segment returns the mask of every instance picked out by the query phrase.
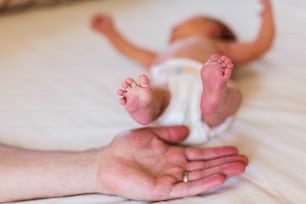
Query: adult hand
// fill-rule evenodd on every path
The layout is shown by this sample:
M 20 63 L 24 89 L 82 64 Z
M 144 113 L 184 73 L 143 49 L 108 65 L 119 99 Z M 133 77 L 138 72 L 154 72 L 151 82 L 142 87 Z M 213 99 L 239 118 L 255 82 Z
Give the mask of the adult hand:
M 192 196 L 206 192 L 222 185 L 227 177 L 237 176 L 243 173 L 248 163 L 247 157 L 240 155 L 235 147 L 227 147 L 205 148 L 175 146 L 171 144 L 181 141 L 188 135 L 188 129 L 183 126 L 177 126 L 175 127 L 167 127 L 145 128 L 137 129 L 125 132 L 117 136 L 110 145 L 103 149 L 100 159 L 98 174 L 98 180 L 99 192 L 109 194 L 117 195 L 132 199 L 153 201 Z M 184 172 L 188 172 L 188 178 L 184 178 Z M 182 181 L 187 179 L 187 182 Z
M 223 184 L 226 178 L 239 175 L 243 173 L 248 162 L 246 157 L 238 154 L 237 149 L 233 147 L 202 148 L 176 146 L 169 144 L 183 140 L 188 134 L 188 129 L 183 126 L 171 127 L 143 128 L 125 132 L 117 136 L 110 145 L 98 148 L 94 148 L 82 151 L 50 151 L 26 149 L 0 144 L 0 180 L 4 187 L 0 189 L 0 203 L 12 201 L 42 198 L 57 197 L 93 193 L 100 193 L 117 195 L 132 199 L 155 201 L 197 195 L 215 188 Z M 185 171 L 189 172 L 188 176 L 183 177 Z

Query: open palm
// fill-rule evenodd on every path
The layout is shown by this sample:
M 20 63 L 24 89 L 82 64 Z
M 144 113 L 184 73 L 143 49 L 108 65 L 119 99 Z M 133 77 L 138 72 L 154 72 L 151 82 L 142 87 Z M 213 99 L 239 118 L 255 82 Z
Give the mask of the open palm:
M 235 147 L 200 148 L 177 146 L 171 144 L 185 139 L 188 134 L 188 128 L 181 126 L 171 127 L 143 128 L 129 131 L 122 133 L 115 138 L 110 146 L 107 147 L 101 156 L 99 172 L 99 191 L 103 193 L 120 195 L 130 199 L 155 201 L 197 195 L 213 189 L 223 184 L 226 178 L 232 176 L 237 176 L 243 173 L 248 162 L 247 157 L 240 155 Z M 183 182 L 183 176 L 185 171 L 189 172 L 189 182 Z

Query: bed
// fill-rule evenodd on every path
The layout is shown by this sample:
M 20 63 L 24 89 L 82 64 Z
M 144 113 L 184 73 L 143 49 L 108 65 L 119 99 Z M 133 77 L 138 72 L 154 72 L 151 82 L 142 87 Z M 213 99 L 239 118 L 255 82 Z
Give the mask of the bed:
M 118 55 L 106 40 L 92 31 L 89 26 L 89 20 L 94 13 L 99 12 L 111 13 L 115 17 L 117 26 L 132 40 L 153 49 L 159 50 L 165 46 L 171 25 L 184 17 L 197 13 L 202 13 L 216 17 L 228 23 L 242 40 L 251 40 L 256 34 L 259 23 L 258 13 L 260 8 L 256 0 L 226 0 L 103 0 L 99 1 L 81 1 L 60 6 L 33 8 L 27 11 L 9 12 L 0 15 L 0 142 L 28 148 L 52 150 L 56 149 L 79 150 L 108 144 L 117 133 L 127 129 L 139 127 L 117 102 L 116 91 L 120 82 L 127 76 L 136 76 L 144 71 L 141 67 Z M 306 199 L 305 191 L 306 187 L 306 93 L 305 89 L 306 79 L 305 37 L 306 33 L 306 2 L 302 0 L 273 2 L 277 31 L 275 43 L 270 52 L 260 59 L 243 67 L 236 72 L 234 77 L 242 91 L 244 100 L 235 120 L 230 129 L 222 135 L 212 140 L 204 146 L 236 145 L 242 153 L 249 157 L 250 163 L 245 173 L 240 177 L 229 179 L 225 185 L 213 192 L 193 197 L 160 202 L 177 204 L 182 203 L 228 203 L 267 203 L 271 204 L 304 203 Z M 76 196 L 28 201 L 18 203 L 37 204 L 43 203 L 66 204 L 147 203 L 140 201 L 134 201 L 115 196 L 93 194 Z

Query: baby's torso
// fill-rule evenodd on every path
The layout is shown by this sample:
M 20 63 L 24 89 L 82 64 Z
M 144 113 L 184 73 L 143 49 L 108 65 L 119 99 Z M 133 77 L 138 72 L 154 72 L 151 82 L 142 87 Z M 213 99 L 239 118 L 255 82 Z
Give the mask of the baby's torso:
M 194 60 L 203 63 L 213 54 L 219 53 L 218 52 L 213 41 L 211 40 L 198 37 L 189 37 L 191 38 L 184 39 L 173 43 L 168 46 L 165 51 L 161 53 L 157 60 L 156 64 L 162 63 L 163 62 L 172 58 L 185 58 Z

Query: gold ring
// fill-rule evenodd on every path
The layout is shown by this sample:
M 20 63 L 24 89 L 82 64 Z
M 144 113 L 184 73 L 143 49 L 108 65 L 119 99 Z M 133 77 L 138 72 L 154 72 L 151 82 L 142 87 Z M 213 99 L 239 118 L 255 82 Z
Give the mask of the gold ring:
M 183 178 L 183 182 L 185 183 L 189 182 L 189 175 L 188 171 L 184 171 Z

